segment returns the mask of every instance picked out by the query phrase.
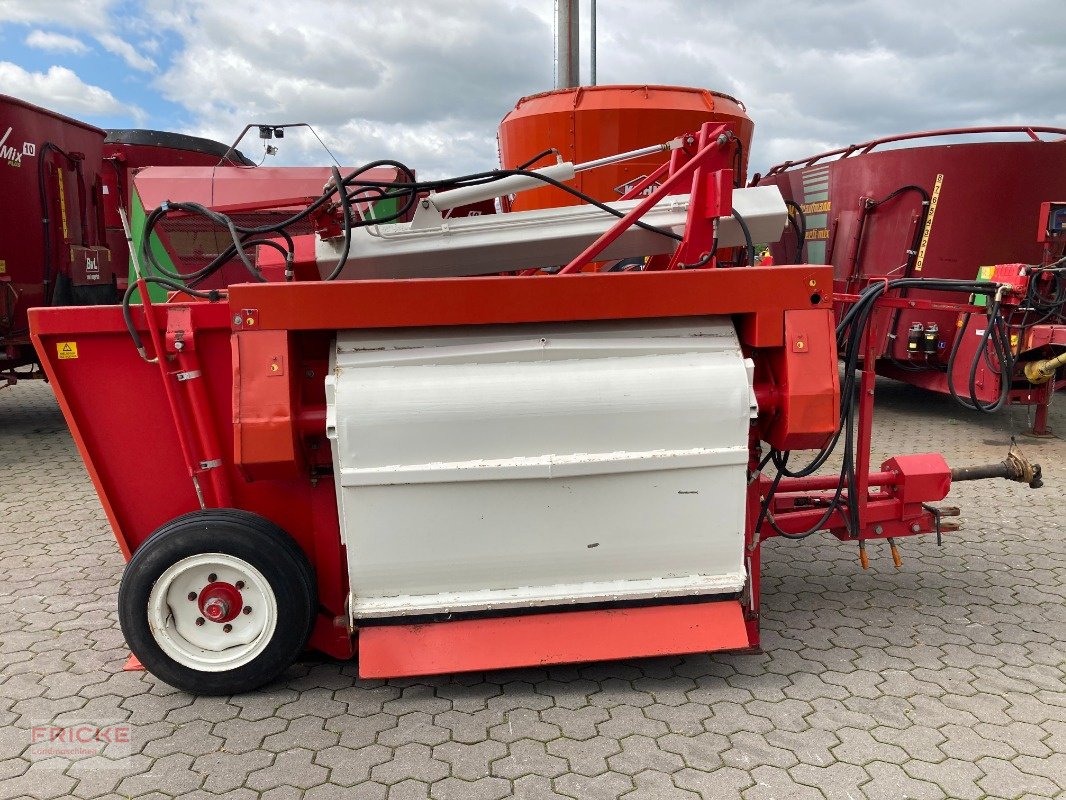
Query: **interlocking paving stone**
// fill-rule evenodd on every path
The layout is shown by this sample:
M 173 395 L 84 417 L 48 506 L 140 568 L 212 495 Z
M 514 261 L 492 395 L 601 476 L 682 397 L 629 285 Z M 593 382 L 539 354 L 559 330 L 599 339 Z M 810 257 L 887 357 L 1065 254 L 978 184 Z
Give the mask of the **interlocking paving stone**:
M 763 655 L 700 655 L 390 681 L 359 681 L 354 665 L 311 656 L 271 687 L 230 698 L 193 698 L 141 673 L 120 671 L 126 651 L 113 608 L 123 561 L 48 386 L 26 381 L 0 395 L 0 798 L 155 798 L 224 796 L 265 800 L 515 798 L 534 800 L 625 798 L 896 800 L 903 798 L 1050 798 L 1066 796 L 1066 534 L 1059 498 L 1066 481 L 1066 441 L 1020 439 L 1025 452 L 1044 466 L 1047 488 L 1041 492 L 1005 482 L 955 486 L 950 503 L 963 509 L 963 529 L 937 548 L 931 537 L 901 540 L 905 566 L 895 571 L 884 547 L 870 545 L 871 570 L 860 570 L 854 548 L 826 538 L 769 542 L 764 549 Z M 916 389 L 880 381 L 873 463 L 893 453 L 939 451 L 957 465 L 996 462 L 1025 424 L 1024 409 L 981 418 Z M 57 716 L 127 722 L 132 730 L 131 754 L 103 761 L 30 760 L 30 726 Z M 1056 405 L 1051 420 L 1066 432 L 1066 414 Z

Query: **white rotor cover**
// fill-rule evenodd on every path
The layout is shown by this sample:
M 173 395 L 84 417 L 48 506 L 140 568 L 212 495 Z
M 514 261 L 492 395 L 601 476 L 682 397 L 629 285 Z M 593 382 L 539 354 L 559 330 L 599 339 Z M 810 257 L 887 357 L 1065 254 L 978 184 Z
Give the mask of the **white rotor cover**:
M 332 445 L 342 536 L 347 549 L 352 618 L 378 617 L 739 592 L 745 583 L 743 548 L 749 423 L 755 411 L 750 362 L 744 359 L 729 318 L 339 332 L 327 381 L 327 429 Z

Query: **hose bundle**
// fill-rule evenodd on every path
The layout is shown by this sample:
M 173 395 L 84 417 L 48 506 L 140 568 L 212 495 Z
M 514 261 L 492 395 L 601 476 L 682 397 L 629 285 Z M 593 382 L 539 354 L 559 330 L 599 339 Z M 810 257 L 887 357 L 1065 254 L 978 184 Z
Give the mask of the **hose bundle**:
M 839 424 L 829 442 L 803 467 L 795 469 L 788 465 L 792 452 L 772 449 L 759 464 L 760 472 L 772 461 L 776 473 L 760 505 L 760 512 L 755 528 L 755 543 L 764 522 L 768 522 L 778 535 L 791 539 L 802 539 L 824 528 L 834 512 L 839 512 L 851 536 L 858 537 L 855 503 L 857 496 L 857 477 L 855 469 L 855 441 L 856 394 L 859 378 L 859 367 L 863 341 L 871 316 L 879 298 L 889 291 L 902 291 L 912 288 L 996 297 L 990 313 L 989 330 L 1007 330 L 1004 321 L 999 315 L 999 285 L 988 281 L 974 281 L 904 278 L 891 281 L 883 281 L 869 285 L 840 319 L 836 328 L 837 353 L 842 354 L 843 370 L 840 392 L 840 411 Z M 824 465 L 834 452 L 842 436 L 844 444 L 838 483 L 820 519 L 804 532 L 792 533 L 781 529 L 769 511 L 782 478 L 799 478 L 811 475 Z M 1007 358 L 997 350 L 1000 368 L 1013 370 L 1008 339 Z M 1009 388 L 1009 370 L 1004 384 Z

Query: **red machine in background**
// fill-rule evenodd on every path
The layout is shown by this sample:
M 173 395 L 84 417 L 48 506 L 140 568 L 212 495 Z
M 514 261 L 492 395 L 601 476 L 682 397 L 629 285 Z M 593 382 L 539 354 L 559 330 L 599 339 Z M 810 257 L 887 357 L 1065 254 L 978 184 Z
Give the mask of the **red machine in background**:
M 706 123 L 657 147 L 670 158 L 648 194 L 599 206 L 579 205 L 452 219 L 456 207 L 564 182 L 587 170 L 642 157 L 645 150 L 462 181 L 418 182 L 405 166 L 402 181 L 372 181 L 364 167 L 333 179 L 307 208 L 260 230 L 228 222 L 237 259 L 245 237 L 268 237 L 292 262 L 294 280 L 203 291 L 175 285 L 167 303 L 31 311 L 34 342 L 125 556 L 131 557 L 120 588 L 119 613 L 127 643 L 149 670 L 174 685 L 200 694 L 245 691 L 276 677 L 307 645 L 342 658 L 358 650 L 360 675 L 380 677 L 759 647 L 760 543 L 773 536 L 799 539 L 821 530 L 856 545 L 865 566 L 867 542 L 886 540 L 898 565 L 897 537 L 954 530 L 943 518 L 959 512 L 935 507 L 956 480 L 999 477 L 1040 485 L 1040 472 L 1013 451 L 1001 465 L 952 470 L 937 453 L 896 457 L 870 468 L 877 319 L 903 301 L 932 312 L 942 300 L 898 297 L 921 286 L 943 298 L 989 297 L 989 321 L 999 326 L 1007 298 L 1029 292 L 1028 275 L 995 280 L 883 280 L 861 290 L 833 329 L 833 270 L 815 265 L 724 267 L 716 249 L 779 239 L 786 227 L 786 205 L 775 187 L 735 188 L 736 134 L 731 124 Z M 415 207 L 410 223 L 361 218 L 356 205 L 369 194 L 397 202 L 396 217 Z M 301 259 L 285 230 L 310 218 L 318 234 L 313 261 Z M 643 256 L 639 272 L 584 274 L 593 261 Z M 154 211 L 157 223 L 172 215 L 220 215 L 197 204 L 172 202 Z M 143 436 L 116 441 L 113 427 L 127 417 L 134 396 Z M 557 274 L 521 275 L 551 265 Z
M 513 110 L 506 115 L 499 126 L 498 135 L 501 168 L 506 169 L 543 165 L 552 159 L 544 150 L 551 148 L 560 159 L 578 163 L 646 147 L 649 143 L 665 141 L 680 131 L 694 131 L 707 122 L 728 123 L 735 137 L 734 176 L 745 178 L 754 125 L 741 101 L 722 93 L 691 87 L 633 85 L 580 87 L 554 90 L 520 99 Z M 605 168 L 582 173 L 570 185 L 597 200 L 609 201 L 654 189 L 665 173 L 667 158 L 660 153 L 652 153 Z M 580 198 L 543 187 L 504 199 L 505 208 L 516 211 L 579 204 Z
M 28 308 L 56 304 L 117 303 L 113 263 L 107 244 L 102 203 L 104 131 L 12 98 L 0 96 L 0 169 L 4 189 L 0 194 L 0 378 L 10 378 L 11 369 L 34 362 L 26 316 Z
M 14 369 L 33 364 L 36 359 L 30 342 L 26 316 L 30 307 L 117 304 L 126 285 L 128 250 L 117 212 L 120 206 L 129 210 L 130 180 L 133 171 L 151 164 L 190 165 L 217 165 L 226 148 L 216 142 L 183 135 L 145 130 L 117 130 L 109 132 L 11 97 L 0 95 L 0 171 L 4 189 L 0 194 L 0 380 L 5 384 L 16 380 Z M 232 151 L 226 163 L 251 165 L 240 153 Z
M 997 346 L 984 311 L 968 312 L 957 305 L 940 304 L 928 309 L 904 302 L 879 324 L 880 340 L 874 351 L 877 373 L 960 398 L 967 407 L 994 411 L 1009 402 L 1035 405 L 1033 433 L 1047 434 L 1047 408 L 1054 390 L 1065 384 L 1053 361 L 1066 347 L 1066 285 L 1059 276 L 1066 244 L 1059 201 L 1066 197 L 1066 129 L 1033 126 L 942 130 L 888 137 L 777 165 L 752 183 L 777 186 L 785 197 L 798 203 L 805 219 L 805 242 L 788 237 L 770 247 L 776 262 L 800 260 L 833 265 L 835 290 L 842 301 L 837 313 L 845 311 L 849 299 L 877 281 L 914 277 L 959 279 L 1013 275 L 1028 278 L 1028 295 L 1003 298 L 1009 309 Z M 966 138 L 979 134 L 997 140 L 924 144 L 925 139 Z M 907 300 L 932 299 L 936 296 L 918 287 L 906 291 Z

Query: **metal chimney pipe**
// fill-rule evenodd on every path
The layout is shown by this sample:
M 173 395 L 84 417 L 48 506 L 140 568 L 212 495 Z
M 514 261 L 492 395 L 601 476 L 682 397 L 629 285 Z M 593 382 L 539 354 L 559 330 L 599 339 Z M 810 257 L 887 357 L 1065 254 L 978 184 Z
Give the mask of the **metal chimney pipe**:
M 596 13 L 597 0 L 591 0 L 590 23 L 590 76 L 589 85 L 593 86 L 597 85 L 597 17 Z
M 579 56 L 580 52 L 579 41 L 579 7 L 578 0 L 556 0 L 555 51 L 556 75 L 556 88 L 566 88 L 580 86 Z

